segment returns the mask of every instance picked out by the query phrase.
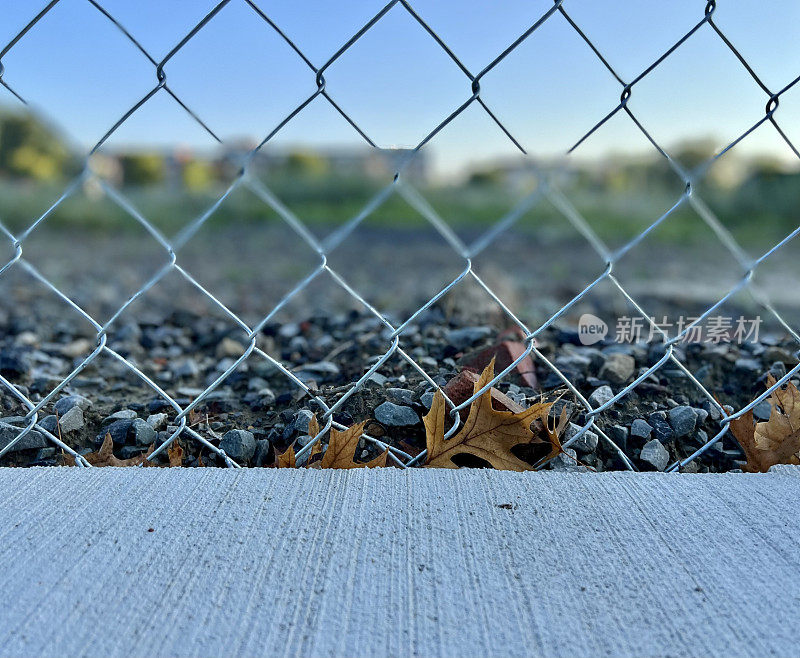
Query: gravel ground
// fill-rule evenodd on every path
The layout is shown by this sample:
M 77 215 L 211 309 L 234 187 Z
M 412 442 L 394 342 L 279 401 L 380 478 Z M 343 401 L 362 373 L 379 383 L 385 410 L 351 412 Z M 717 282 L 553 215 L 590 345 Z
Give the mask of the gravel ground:
M 108 330 L 109 346 L 138 366 L 181 405 L 188 404 L 244 352 L 245 332 L 174 271 L 117 319 Z M 331 405 L 390 347 L 390 331 L 324 274 L 268 323 L 257 340 L 260 347 L 285 365 Z M 110 431 L 118 457 L 129 458 L 163 442 L 171 433 L 174 412 L 162 398 L 116 360 L 102 353 L 41 413 L 39 422 L 81 453 L 94 450 Z M 46 395 L 95 348 L 92 326 L 16 265 L 0 277 L 0 372 L 35 401 Z M 251 355 L 189 417 L 194 428 L 240 463 L 255 466 L 271 465 L 275 453 L 307 433 L 310 399 L 264 359 Z M 659 470 L 694 451 L 719 430 L 715 408 L 681 371 L 668 363 L 598 419 L 598 424 L 642 470 Z M 178 262 L 247 322 L 255 323 L 316 264 L 314 255 L 298 251 L 284 233 L 269 229 L 247 235 L 235 232 L 219 234 L 204 244 L 189 245 Z M 463 263 L 426 235 L 374 231 L 332 253 L 330 264 L 395 324 L 402 321 L 463 268 Z M 44 234 L 25 255 L 56 285 L 101 323 L 164 262 L 146 241 L 89 235 Z M 400 344 L 441 387 L 493 353 L 506 354 L 519 341 L 499 307 L 468 278 L 405 329 Z M 603 264 L 584 246 L 571 242 L 510 238 L 475 262 L 476 271 L 534 329 L 602 271 Z M 539 337 L 539 348 L 593 404 L 601 404 L 661 357 L 663 347 L 650 343 L 614 343 L 613 336 L 590 347 L 579 344 L 575 321 L 584 312 L 593 312 L 613 326 L 616 317 L 634 312 L 607 281 Z M 738 408 L 763 390 L 768 372 L 778 376 L 797 363 L 795 342 L 766 317 L 757 342 L 684 344 L 676 355 L 721 402 Z M 405 360 L 394 356 L 334 416 L 343 425 L 370 418 L 369 433 L 414 455 L 425 447 L 422 417 L 430 403 L 432 387 Z M 645 250 L 617 274 L 630 293 L 655 316 L 697 315 L 731 286 L 731 262 L 700 257 L 701 247 L 670 256 L 672 278 L 643 276 L 653 268 Z M 512 374 L 497 387 L 515 403 L 558 398 L 571 414 L 568 436 L 586 421 L 572 395 L 543 362 L 535 362 L 532 371 Z M 588 432 L 573 446 L 575 460 L 561 456 L 552 468 L 620 469 L 621 459 L 596 433 Z M 0 465 L 57 465 L 62 456 L 36 431 L 0 460 Z M 726 471 L 739 468 L 742 455 L 734 440 L 728 436 L 688 468 L 693 471 Z M 182 439 L 186 466 L 218 464 L 214 454 L 190 439 Z M 795 322 L 799 286 L 781 286 L 777 303 L 789 322 Z M 1 420 L 19 426 L 25 409 L 5 390 L 0 398 Z M 758 312 L 742 297 L 719 312 L 736 317 Z M 17 434 L 0 425 L 0 449 Z M 756 407 L 756 417 L 768 417 L 768 405 Z M 371 447 L 365 444 L 359 457 L 371 457 Z

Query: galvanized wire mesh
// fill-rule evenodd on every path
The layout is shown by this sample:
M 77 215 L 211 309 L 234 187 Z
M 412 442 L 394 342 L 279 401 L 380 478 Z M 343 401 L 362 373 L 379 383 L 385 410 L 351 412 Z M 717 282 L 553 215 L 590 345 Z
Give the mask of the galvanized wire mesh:
M 249 357 L 267 360 L 317 405 L 325 427 L 315 440 L 323 440 L 331 427 L 344 428 L 333 419 L 334 413 L 392 357 L 398 356 L 408 362 L 432 388 L 438 388 L 432 377 L 399 345 L 403 332 L 424 312 L 467 278 L 473 280 L 523 333 L 526 350 L 479 392 L 457 405 L 447 399 L 453 423 L 447 437 L 459 430 L 459 412 L 506 376 L 529 354 L 558 376 L 584 408 L 586 423 L 564 445 L 568 447 L 591 429 L 616 452 L 627 467 L 636 470 L 629 458 L 596 424 L 597 416 L 617 403 L 668 361 L 682 372 L 720 413 L 719 432 L 692 454 L 669 468 L 677 470 L 699 457 L 726 434 L 732 420 L 743 415 L 798 372 L 800 365 L 794 366 L 770 388 L 744 407 L 730 414 L 673 353 L 676 344 L 738 292 L 747 291 L 799 345 L 800 338 L 752 282 L 756 268 L 800 233 L 800 226 L 756 259 L 751 258 L 698 195 L 697 185 L 714 161 L 767 122 L 799 159 L 800 153 L 777 121 L 780 98 L 800 81 L 800 75 L 776 90 L 767 86 L 713 19 L 718 4 L 712 0 L 699 10 L 696 24 L 659 57 L 629 81 L 619 74 L 568 11 L 568 2 L 559 0 L 480 70 L 473 73 L 407 0 L 391 0 L 319 66 L 313 63 L 262 7 L 252 0 L 222 0 L 159 61 L 99 1 L 86 0 L 119 30 L 120 38 L 129 40 L 153 66 L 157 83 L 125 112 L 90 150 L 90 157 L 153 96 L 168 95 L 214 140 L 220 139 L 168 84 L 167 64 L 229 3 L 241 1 L 294 51 L 315 79 L 315 91 L 284 117 L 244 159 L 238 175 L 215 203 L 170 240 L 117 189 L 94 174 L 88 165 L 50 208 L 17 235 L 0 222 L 0 230 L 13 248 L 14 257 L 0 268 L 0 277 L 12 267 L 23 269 L 94 326 L 97 343 L 93 351 L 49 393 L 35 402 L 2 375 L 0 384 L 28 409 L 16 438 L 0 452 L 0 457 L 35 429 L 75 458 L 77 465 L 89 466 L 84 458 L 39 424 L 41 411 L 101 353 L 119 361 L 167 403 L 175 413 L 170 422 L 178 428 L 148 458 L 153 459 L 182 435 L 201 443 L 231 467 L 240 466 L 187 422 L 187 417 Z M 613 108 L 570 148 L 570 153 L 613 117 L 625 114 L 685 184 L 684 191 L 667 211 L 615 252 L 608 247 L 559 188 L 551 172 L 537 170 L 538 187 L 471 244 L 465 244 L 403 174 L 414 155 L 470 106 L 479 106 L 523 155 L 526 150 L 481 96 L 481 80 L 526 40 L 535 39 L 537 30 L 547 21 L 566 21 L 620 85 L 620 95 Z M 392 182 L 379 191 L 353 218 L 321 242 L 269 187 L 251 175 L 249 167 L 260 151 L 311 102 L 321 97 L 354 128 L 369 147 L 376 147 L 364 129 L 337 104 L 335 90 L 327 89 L 325 72 L 396 6 L 402 8 L 462 72 L 465 79 L 465 99 L 415 146 L 399 164 Z M 75 303 L 24 257 L 25 242 L 38 226 L 88 179 L 95 179 L 110 199 L 146 230 L 167 256 L 163 267 L 101 324 Z M 712 31 L 732 52 L 765 96 L 765 109 L 751 127 L 707 161 L 687 171 L 653 138 L 628 104 L 638 85 L 699 31 Z M 272 209 L 318 256 L 318 266 L 289 292 L 265 317 L 251 326 L 196 280 L 180 263 L 180 251 L 236 188 L 247 188 Z M 172 271 L 179 274 L 248 335 L 247 349 L 189 404 L 182 406 L 137 366 L 107 344 L 107 331 L 126 309 Z M 401 195 L 440 234 L 463 261 L 463 271 L 397 327 L 329 265 L 327 256 L 392 195 Z M 302 291 L 318 277 L 328 277 L 372 313 L 389 331 L 385 353 L 332 405 L 283 365 L 282 361 L 257 346 L 258 333 Z M 676 211 L 687 205 L 694 209 L 741 267 L 740 281 L 671 339 L 615 276 L 615 264 Z M 605 262 L 605 271 L 538 327 L 527 326 L 474 269 L 472 262 L 529 209 L 544 201 L 550 202 Z M 605 403 L 594 408 L 570 380 L 537 347 L 536 338 L 603 281 L 616 287 L 665 345 L 663 356 Z M 51 0 L 0 52 L 0 83 L 23 103 L 24 97 L 4 80 L 3 59 L 60 0 Z M 424 461 L 425 453 L 414 456 L 365 434 L 363 438 L 387 450 L 393 462 L 404 469 Z M 307 455 L 314 443 L 308 443 L 297 456 Z

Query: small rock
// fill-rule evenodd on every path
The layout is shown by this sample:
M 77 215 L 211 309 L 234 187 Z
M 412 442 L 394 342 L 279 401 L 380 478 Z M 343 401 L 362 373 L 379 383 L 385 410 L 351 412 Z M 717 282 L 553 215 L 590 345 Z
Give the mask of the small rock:
M 411 407 L 399 405 L 387 401 L 378 406 L 375 410 L 375 418 L 379 422 L 388 427 L 411 426 L 418 424 L 421 420 L 415 411 Z
M 650 465 L 658 471 L 664 471 L 669 464 L 669 453 L 659 440 L 654 439 L 647 442 L 641 450 L 640 460 Z
M 229 431 L 225 434 L 220 442 L 220 448 L 232 459 L 238 462 L 247 462 L 253 457 L 256 447 L 256 442 L 253 434 L 247 430 L 235 429 Z
M 301 329 L 299 324 L 295 323 L 284 323 L 278 330 L 278 335 L 283 338 L 289 339 L 294 337 L 300 334 Z
M 716 421 L 721 418 L 721 414 L 717 406 L 709 400 L 703 400 L 700 406 L 702 409 L 708 412 L 708 416 L 712 421 Z
M 446 331 L 446 339 L 450 345 L 458 351 L 462 351 L 487 338 L 492 334 L 492 328 L 484 326 L 477 326 L 473 327 L 467 327 Z
M 68 411 L 74 407 L 78 407 L 84 412 L 92 406 L 92 402 L 84 396 L 78 395 L 70 395 L 60 399 L 55 403 L 54 408 L 58 415 L 61 417 L 65 416 Z
M 88 356 L 88 354 L 92 352 L 95 346 L 92 342 L 85 338 L 80 338 L 60 347 L 59 352 L 64 356 L 70 358 L 75 358 Z
M 258 467 L 263 466 L 268 463 L 270 451 L 270 443 L 268 439 L 261 439 L 257 441 L 253 459 L 253 464 Z
M 58 420 L 56 415 L 48 415 L 41 420 L 38 424 L 41 428 L 51 433 L 52 434 L 57 435 L 57 430 Z
M 697 420 L 697 414 L 695 410 L 688 406 L 679 406 L 669 410 L 668 415 L 668 422 L 677 437 L 685 436 L 694 431 Z
M 569 446 L 573 448 L 579 453 L 586 454 L 593 452 L 597 447 L 599 438 L 597 433 L 588 430 L 583 433 L 579 439 Z M 563 443 L 566 443 L 580 431 L 581 426 L 570 422 L 565 431 Z
M 599 407 L 608 402 L 613 398 L 614 394 L 610 386 L 606 385 L 603 385 L 594 390 L 588 399 L 590 403 L 595 408 Z
M 52 446 L 48 447 L 42 448 L 37 451 L 36 457 L 36 461 L 42 461 L 50 459 L 55 457 L 56 452 L 56 448 Z
M 627 450 L 628 429 L 621 425 L 612 425 L 608 431 L 609 438 L 623 451 Z
M 435 394 L 432 390 L 427 392 L 423 393 L 420 399 L 421 404 L 427 409 L 430 410 L 433 400 Z
M 566 472 L 585 472 L 589 470 L 586 467 L 577 463 L 577 452 L 570 447 L 564 449 L 563 453 L 554 458 L 550 463 L 550 468 L 555 471 Z
M 187 359 L 177 364 L 173 371 L 175 376 L 181 378 L 192 378 L 197 377 L 200 373 L 200 369 L 197 363 L 194 359 Z
M 166 425 L 168 415 L 162 412 L 161 413 L 151 414 L 147 419 L 147 424 L 151 426 L 154 430 L 158 431 L 163 429 Z
M 137 418 L 133 420 L 129 429 L 129 433 L 132 437 L 137 446 L 149 446 L 156 440 L 157 434 L 156 430 L 148 423 L 140 418 Z
M 76 431 L 82 428 L 85 424 L 83 412 L 79 406 L 74 406 L 59 418 L 59 425 L 62 432 L 67 433 Z
M 226 337 L 221 340 L 216 349 L 216 357 L 219 359 L 227 357 L 236 359 L 243 355 L 245 349 L 241 343 L 229 337 Z
M 652 436 L 663 443 L 667 443 L 674 439 L 674 432 L 671 426 L 667 420 L 666 413 L 662 411 L 658 412 L 655 412 L 649 416 L 648 421 L 652 429 Z
M 97 437 L 97 442 L 101 443 L 104 441 L 106 434 L 110 434 L 112 438 L 113 443 L 119 445 L 124 445 L 127 440 L 128 431 L 133 423 L 133 420 L 128 418 L 123 418 L 113 422 L 102 432 Z
M 270 388 L 266 387 L 258 390 L 259 402 L 262 406 L 269 406 L 273 405 L 276 401 L 276 395 Z
M 143 448 L 139 446 L 123 446 L 119 451 L 119 459 L 128 459 L 139 456 L 143 453 Z
M 11 448 L 11 452 L 26 450 L 46 448 L 50 446 L 49 441 L 39 432 L 35 430 L 31 430 Z M 0 425 L 0 450 L 4 449 L 8 444 L 18 436 L 25 427 L 9 427 Z M 22 418 L 17 420 L 22 423 Z M 7 418 L 6 421 L 12 420 Z
M 292 422 L 293 427 L 295 432 L 302 434 L 308 434 L 310 421 L 314 414 L 310 410 L 304 409 L 296 413 Z
M 607 380 L 614 384 L 623 385 L 630 379 L 634 372 L 635 366 L 635 361 L 633 357 L 627 354 L 619 353 L 613 353 L 608 355 L 599 373 L 599 378 Z
M 0 353 L 0 375 L 12 378 L 18 378 L 25 375 L 30 368 L 30 360 L 27 354 L 20 350 L 15 350 L 3 349 Z
M 123 409 L 114 413 L 107 417 L 102 421 L 102 426 L 119 420 L 131 420 L 138 417 L 138 413 L 130 409 Z
M 758 420 L 765 421 L 769 420 L 771 413 L 772 408 L 768 400 L 768 399 L 763 400 L 754 407 L 753 410 L 754 417 Z
M 763 368 L 761 363 L 759 360 L 750 358 L 740 358 L 735 361 L 735 368 L 745 373 L 754 375 L 762 372 Z
M 700 427 L 707 419 L 709 415 L 705 409 L 699 408 L 694 408 L 695 414 L 696 412 L 697 418 L 696 427 Z
M 642 419 L 637 419 L 633 421 L 630 430 L 630 436 L 642 439 L 649 439 L 653 429 L 651 425 L 646 421 Z
M 373 383 L 379 387 L 383 387 L 388 381 L 387 377 L 377 372 L 371 374 L 367 381 Z
M 413 403 L 413 397 L 414 399 L 413 391 L 401 388 L 388 388 L 385 392 L 389 400 L 397 404 L 409 406 Z

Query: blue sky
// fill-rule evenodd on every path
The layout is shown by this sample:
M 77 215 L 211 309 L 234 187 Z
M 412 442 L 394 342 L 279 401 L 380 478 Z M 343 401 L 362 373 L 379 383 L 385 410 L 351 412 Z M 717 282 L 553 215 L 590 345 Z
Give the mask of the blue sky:
M 5 81 L 77 143 L 88 148 L 157 83 L 154 66 L 87 0 L 61 0 L 3 59 Z M 243 0 L 233 0 L 166 64 L 167 84 L 225 140 L 261 139 L 315 89 L 314 74 Z M 326 71 L 327 91 L 380 146 L 413 146 L 470 95 L 470 82 L 400 4 L 396 6 Z M 482 98 L 533 156 L 551 156 L 563 153 L 619 102 L 621 87 L 558 12 L 482 80 Z M 722 148 L 762 117 L 767 98 L 711 28 L 707 24 L 635 88 L 628 105 L 660 144 L 668 146 L 685 139 L 711 137 Z M 625 81 L 635 77 L 703 17 L 704 0 L 672 0 L 668 2 L 565 0 L 564 7 Z M 411 4 L 474 74 L 481 70 L 552 6 L 551 0 L 412 0 Z M 775 0 L 768 5 L 754 0 L 718 0 L 715 21 L 769 87 L 776 91 L 800 74 L 800 50 L 797 46 L 800 4 L 794 0 Z M 259 7 L 290 36 L 313 63 L 319 67 L 386 3 L 381 0 L 258 0 Z M 99 0 L 103 7 L 129 29 L 156 60 L 163 58 L 217 2 L 213 0 Z M 205 147 L 214 143 L 162 89 L 108 141 L 107 148 L 150 145 Z M 514 146 L 475 104 L 433 139 L 429 147 L 441 170 L 472 160 L 515 154 Z M 275 137 L 275 145 L 356 145 L 362 139 L 319 97 Z M 576 157 L 645 152 L 651 148 L 629 119 L 619 114 L 576 151 Z M 45 0 L 0 0 L 0 40 L 4 45 L 46 4 Z M 799 84 L 783 96 L 776 118 L 795 143 L 800 143 L 800 88 Z M 742 143 L 741 152 L 766 152 L 788 160 L 792 154 L 767 124 Z M 13 96 L 0 88 L 0 103 L 14 105 Z

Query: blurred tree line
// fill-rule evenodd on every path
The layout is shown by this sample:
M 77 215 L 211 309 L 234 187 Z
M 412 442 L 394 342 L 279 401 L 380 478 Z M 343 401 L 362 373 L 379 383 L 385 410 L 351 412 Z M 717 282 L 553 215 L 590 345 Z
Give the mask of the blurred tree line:
M 339 222 L 357 214 L 392 169 L 391 153 L 345 150 L 322 153 L 307 149 L 270 154 L 264 161 L 256 161 L 255 175 L 264 176 L 278 196 L 307 221 Z M 173 205 L 196 205 L 199 213 L 212 202 L 219 187 L 230 181 L 241 166 L 241 154 L 247 151 L 247 145 L 217 154 L 198 154 L 188 151 L 133 150 L 93 155 L 92 168 L 105 178 L 139 196 L 137 202 L 157 213 Z M 727 225 L 785 232 L 800 225 L 800 171 L 777 159 L 743 157 L 734 151 L 717 160 L 698 184 L 702 197 Z M 635 230 L 625 223 L 628 218 L 650 217 L 659 198 L 673 204 L 684 185 L 663 157 L 655 156 L 610 155 L 600 160 L 569 163 L 569 194 L 582 212 L 613 229 Z M 0 213 L 12 220 L 18 214 L 21 222 L 41 212 L 33 186 L 58 188 L 81 171 L 83 160 L 70 151 L 58 132 L 30 115 L 0 110 Z M 532 172 L 523 162 L 511 161 L 480 166 L 458 180 L 431 184 L 422 170 L 418 185 L 445 218 L 478 225 L 498 220 L 509 210 L 509 204 L 531 189 Z M 677 145 L 669 152 L 689 172 L 713 157 L 713 143 L 701 140 Z M 251 199 L 235 210 L 239 217 L 262 221 L 267 211 L 262 203 Z M 410 215 L 402 204 L 391 201 L 382 208 L 386 222 L 408 223 Z M 69 221 L 106 222 L 113 210 L 94 213 L 86 203 Z

